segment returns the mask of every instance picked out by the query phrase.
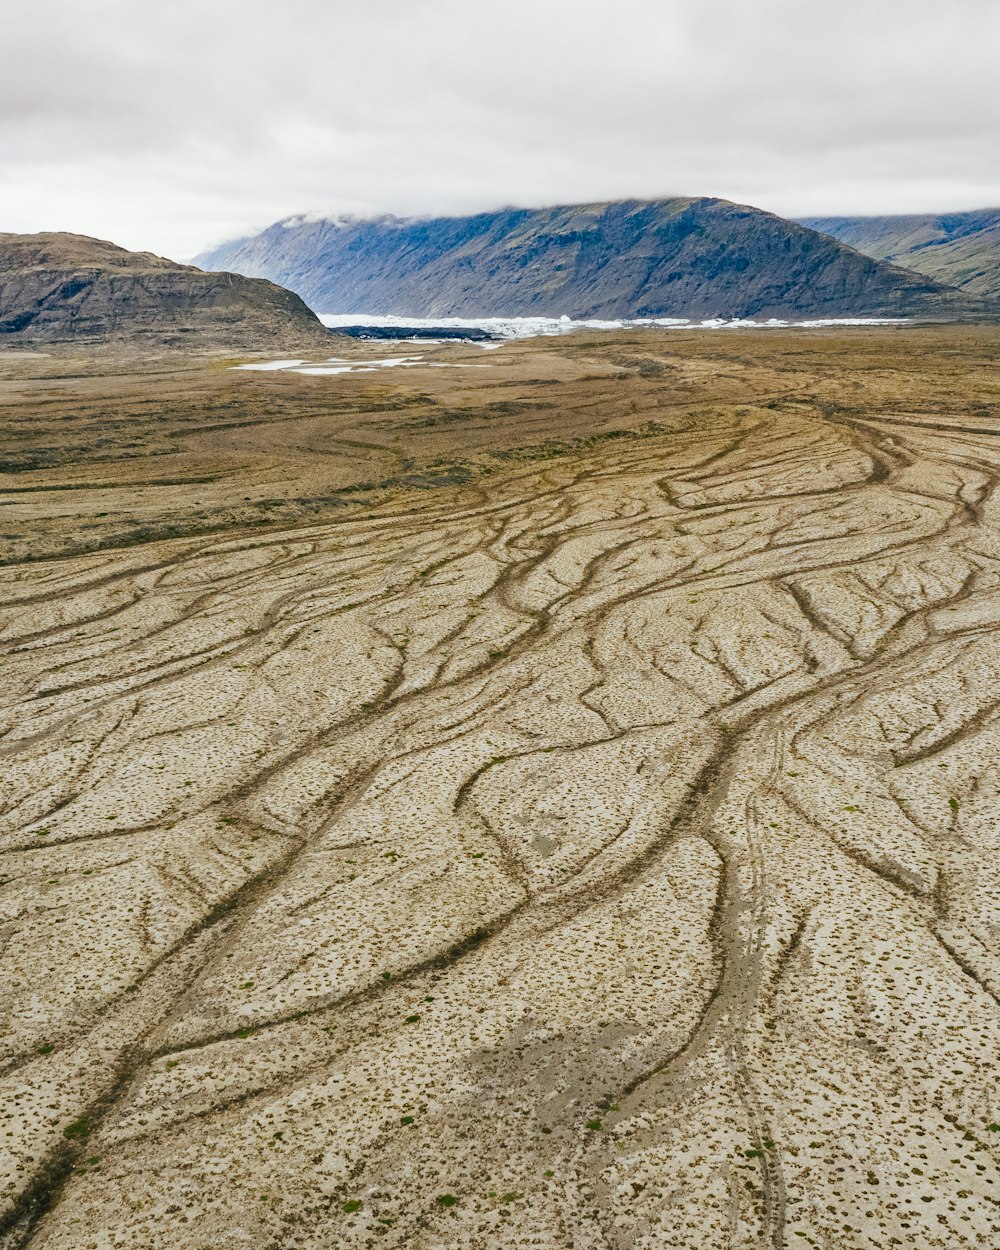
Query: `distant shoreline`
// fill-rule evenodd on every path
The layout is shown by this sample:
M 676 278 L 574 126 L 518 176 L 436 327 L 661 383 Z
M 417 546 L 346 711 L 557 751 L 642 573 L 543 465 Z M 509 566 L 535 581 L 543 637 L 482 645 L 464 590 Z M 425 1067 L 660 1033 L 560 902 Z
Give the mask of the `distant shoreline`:
M 411 318 L 387 314 L 350 314 L 318 313 L 319 319 L 328 329 L 360 339 L 446 339 L 480 341 L 562 335 L 582 330 L 615 330 L 645 328 L 689 330 L 811 328 L 866 326 L 877 327 L 907 325 L 914 319 L 899 317 L 802 319 L 796 320 L 773 318 L 762 321 L 746 318 L 715 318 L 700 320 L 671 317 L 604 320 L 574 319 L 567 317 L 469 317 Z

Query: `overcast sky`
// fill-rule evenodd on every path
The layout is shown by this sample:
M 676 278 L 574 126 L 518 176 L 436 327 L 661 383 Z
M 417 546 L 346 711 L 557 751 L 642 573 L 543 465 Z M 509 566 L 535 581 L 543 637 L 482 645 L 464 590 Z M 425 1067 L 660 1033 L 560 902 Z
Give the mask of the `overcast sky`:
M 156 0 L 8 0 L 0 11 L 0 231 L 72 230 L 181 258 L 292 213 L 462 213 L 500 206 L 681 194 L 724 196 L 790 215 L 948 210 L 1000 204 L 1000 2 L 996 0 L 683 0 Z

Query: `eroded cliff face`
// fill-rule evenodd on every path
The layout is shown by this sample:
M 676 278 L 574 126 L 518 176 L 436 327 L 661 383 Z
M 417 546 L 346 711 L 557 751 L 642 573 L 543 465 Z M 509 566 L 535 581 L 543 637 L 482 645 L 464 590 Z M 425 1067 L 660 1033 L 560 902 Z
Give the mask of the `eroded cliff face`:
M 299 297 L 269 282 L 226 273 L 209 274 L 147 253 L 132 253 L 106 242 L 76 235 L 55 233 L 35 235 L 0 234 L 0 342 L 15 336 L 22 341 L 58 341 L 76 338 L 98 339 L 141 338 L 149 341 L 233 344 L 247 346 L 271 338 L 292 335 L 320 341 L 325 331 Z
M 404 376 L 191 373 L 190 395 L 218 397 L 214 419 L 185 427 L 181 401 L 150 423 L 143 400 L 163 383 L 155 374 L 129 381 L 151 458 L 119 450 L 117 506 L 188 515 L 266 475 L 272 484 L 381 447 L 384 489 L 301 522 L 11 564 L 0 570 L 5 699 L 2 728 L 3 1071 L 0 1098 L 4 1247 L 57 1250 L 136 1245 L 164 1250 L 440 1250 L 685 1250 L 982 1247 L 992 1241 L 1000 1180 L 998 857 L 1000 850 L 1000 432 L 994 407 L 996 332 L 862 336 L 639 335 L 479 349 L 444 345 Z M 85 540 L 92 511 L 114 506 L 89 461 L 92 439 L 69 465 L 54 456 L 2 502 L 43 536 L 76 508 Z M 431 464 L 464 447 L 467 479 L 456 486 L 404 480 L 399 460 Z M 162 482 L 162 429 L 186 431 L 170 467 L 198 484 Z M 2 393 L 15 405 L 33 403 L 28 361 Z M 47 359 L 34 386 L 51 398 L 56 366 Z M 94 394 L 83 431 L 108 418 Z
M 601 318 L 655 316 L 708 317 L 955 315 L 976 307 L 976 300 L 907 270 L 894 269 L 805 227 L 753 208 L 718 199 L 678 199 L 505 210 L 461 218 L 300 219 L 278 223 L 256 237 L 221 246 L 198 259 L 208 269 L 226 269 L 270 279 L 297 291 L 316 311 L 386 313 L 413 316 L 563 315 Z

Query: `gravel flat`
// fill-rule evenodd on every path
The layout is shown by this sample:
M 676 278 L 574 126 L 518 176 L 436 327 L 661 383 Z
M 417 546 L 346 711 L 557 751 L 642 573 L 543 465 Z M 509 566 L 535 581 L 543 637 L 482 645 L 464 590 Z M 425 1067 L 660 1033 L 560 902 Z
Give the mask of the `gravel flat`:
M 234 369 L 234 360 L 91 360 L 1 353 L 3 561 L 0 568 L 3 1038 L 0 1125 L 5 1250 L 294 1250 L 568 1248 L 574 1250 L 985 1247 L 995 1235 L 1000 1195 L 1000 871 L 1000 420 L 995 327 L 588 336 L 502 346 L 437 345 L 412 369 L 328 376 Z M 345 357 L 384 356 L 384 345 L 348 344 Z

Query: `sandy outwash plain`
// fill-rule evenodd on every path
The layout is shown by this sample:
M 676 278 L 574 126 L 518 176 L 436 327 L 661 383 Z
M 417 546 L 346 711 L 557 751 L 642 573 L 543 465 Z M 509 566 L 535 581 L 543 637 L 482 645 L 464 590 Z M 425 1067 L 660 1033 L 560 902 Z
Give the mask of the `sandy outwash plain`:
M 234 359 L 0 352 L 0 628 L 2 632 L 0 1245 L 6 1250 L 494 1250 L 738 1250 L 984 1247 L 995 1243 L 1000 1212 L 1000 385 L 997 328 L 582 335 L 502 346 L 421 345 L 415 368 L 332 376 L 233 371 Z M 385 345 L 348 344 L 330 355 L 386 356 Z

